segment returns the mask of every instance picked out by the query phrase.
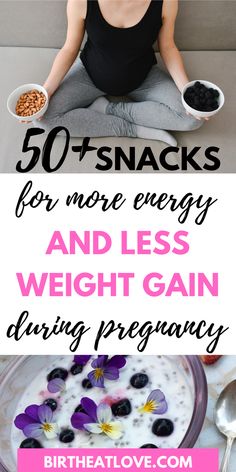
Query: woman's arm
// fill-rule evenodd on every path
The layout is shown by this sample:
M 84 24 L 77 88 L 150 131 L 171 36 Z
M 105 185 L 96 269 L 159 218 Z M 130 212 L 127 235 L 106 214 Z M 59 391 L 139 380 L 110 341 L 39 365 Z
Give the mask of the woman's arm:
M 67 9 L 68 24 L 66 41 L 64 45 L 57 55 L 53 64 L 50 74 L 44 84 L 44 86 L 48 92 L 50 98 L 56 90 L 74 62 L 79 52 L 84 35 L 85 27 L 85 21 L 87 5 L 87 0 L 68 0 Z
M 163 24 L 159 34 L 158 41 L 160 53 L 163 60 L 168 71 L 172 77 L 181 93 L 185 84 L 189 81 L 183 62 L 181 55 L 175 44 L 174 35 L 175 27 L 175 23 L 178 11 L 178 0 L 164 0 L 163 5 L 162 16 Z

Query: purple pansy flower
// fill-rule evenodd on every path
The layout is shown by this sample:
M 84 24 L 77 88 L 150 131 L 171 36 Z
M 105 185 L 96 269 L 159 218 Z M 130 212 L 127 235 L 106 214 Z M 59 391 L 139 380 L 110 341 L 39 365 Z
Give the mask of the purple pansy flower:
M 161 390 L 157 389 L 152 391 L 149 395 L 145 404 L 141 407 L 139 409 L 140 412 L 143 413 L 164 414 L 167 411 L 168 407 L 164 394 Z
M 78 412 L 73 414 L 71 418 L 71 422 L 72 426 L 76 429 L 83 430 L 86 423 L 93 423 L 97 422 L 97 406 L 95 402 L 91 399 L 87 397 L 83 397 L 81 400 L 81 405 L 84 411 L 85 412 Z
M 92 423 L 88 423 L 84 424 L 84 428 L 89 432 L 95 434 L 99 434 L 104 433 L 110 438 L 114 440 L 119 439 L 122 435 L 123 431 L 123 427 L 121 422 L 112 420 L 112 411 L 110 406 L 102 402 L 97 408 L 97 421 Z
M 118 439 L 122 434 L 122 423 L 119 421 L 112 421 L 112 411 L 109 405 L 102 403 L 97 406 L 95 402 L 87 397 L 81 398 L 81 405 L 85 412 L 85 413 L 80 412 L 72 414 L 71 422 L 72 426 L 77 429 L 84 430 L 94 434 L 99 434 L 103 433 L 107 435 L 112 439 Z
M 119 378 L 119 369 L 123 367 L 126 363 L 126 360 L 124 356 L 120 355 L 113 356 L 110 360 L 107 355 L 100 355 L 96 359 L 92 361 L 91 365 L 94 369 L 88 374 L 88 378 L 93 386 L 97 387 L 104 388 L 104 383 L 105 379 L 111 380 L 115 380 Z
M 50 393 L 55 393 L 60 392 L 62 393 L 66 388 L 66 384 L 64 380 L 60 378 L 55 378 L 48 382 L 47 388 Z
M 26 437 L 31 437 L 36 439 L 40 437 L 44 433 L 47 438 L 50 439 L 57 437 L 58 428 L 57 424 L 53 422 L 53 413 L 50 407 L 46 405 L 31 405 L 26 408 L 24 413 L 17 416 L 14 421 L 15 426 L 23 432 Z
M 78 355 L 74 356 L 74 361 L 76 364 L 84 366 L 89 360 L 91 357 L 91 355 Z

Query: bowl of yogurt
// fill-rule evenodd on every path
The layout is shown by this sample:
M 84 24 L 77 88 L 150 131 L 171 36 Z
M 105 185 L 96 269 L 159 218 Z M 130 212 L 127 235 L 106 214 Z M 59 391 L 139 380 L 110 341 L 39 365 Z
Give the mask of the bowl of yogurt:
M 205 375 L 200 360 L 195 356 L 130 355 L 124 356 L 17 356 L 3 373 L 0 379 L 1 410 L 0 415 L 0 468 L 7 472 L 16 472 L 16 462 L 18 447 L 43 448 L 186 448 L 193 447 L 200 433 L 205 417 L 207 402 L 207 387 Z M 33 416 L 40 411 L 50 411 L 49 424 L 41 424 L 41 434 L 35 434 L 35 427 L 21 421 L 22 415 L 31 417 L 33 407 Z M 109 435 L 105 428 L 100 435 L 96 433 L 102 426 L 100 418 L 103 409 L 109 412 Z M 87 415 L 88 419 L 84 424 L 81 420 Z M 113 435 L 113 427 L 119 428 Z

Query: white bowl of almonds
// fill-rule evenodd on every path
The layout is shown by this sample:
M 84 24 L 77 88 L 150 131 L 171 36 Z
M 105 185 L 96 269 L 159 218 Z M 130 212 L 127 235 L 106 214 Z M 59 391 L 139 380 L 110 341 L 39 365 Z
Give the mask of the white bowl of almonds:
M 7 103 L 7 107 L 10 114 L 20 121 L 24 121 L 28 122 L 40 119 L 45 113 L 48 107 L 48 94 L 45 88 L 37 84 L 29 83 L 31 84 L 26 84 L 19 87 L 12 92 L 8 98 Z

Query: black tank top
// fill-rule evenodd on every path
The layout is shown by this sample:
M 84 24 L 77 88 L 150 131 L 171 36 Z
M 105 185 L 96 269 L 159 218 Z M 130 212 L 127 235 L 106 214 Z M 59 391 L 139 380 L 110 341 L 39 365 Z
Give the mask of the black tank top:
M 152 0 L 146 12 L 140 21 L 134 26 L 127 28 L 121 28 L 110 25 L 104 18 L 101 12 L 98 0 L 87 0 L 87 12 L 85 24 L 88 37 L 84 48 L 81 54 L 81 59 L 89 75 L 96 87 L 110 95 L 119 96 L 124 95 L 139 87 L 146 77 L 151 68 L 156 62 L 155 54 L 152 46 L 157 38 L 160 29 L 162 25 L 162 8 L 163 0 Z

